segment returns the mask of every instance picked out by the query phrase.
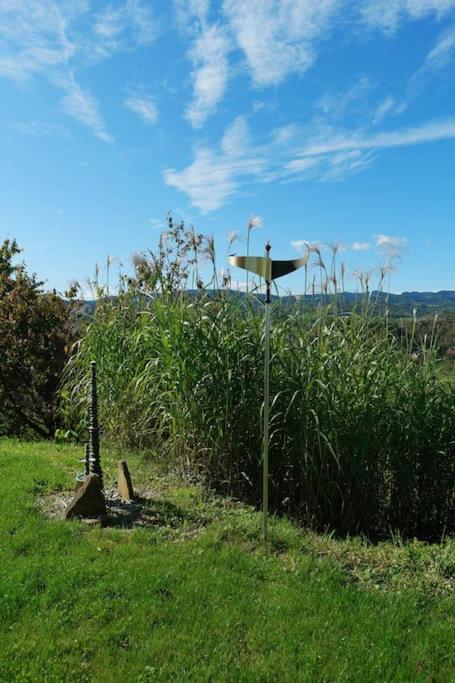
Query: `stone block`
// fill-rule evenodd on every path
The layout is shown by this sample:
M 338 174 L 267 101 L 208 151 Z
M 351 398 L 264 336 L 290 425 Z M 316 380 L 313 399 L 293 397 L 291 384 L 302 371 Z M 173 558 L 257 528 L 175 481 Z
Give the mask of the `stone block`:
M 118 491 L 122 499 L 126 501 L 130 501 L 133 500 L 135 495 L 128 467 L 126 460 L 119 460 L 118 463 Z
M 76 517 L 93 517 L 98 515 L 102 515 L 106 513 L 106 505 L 99 477 L 92 474 L 87 476 L 81 487 L 76 492 L 74 497 L 67 507 L 65 513 L 65 518 L 68 519 Z

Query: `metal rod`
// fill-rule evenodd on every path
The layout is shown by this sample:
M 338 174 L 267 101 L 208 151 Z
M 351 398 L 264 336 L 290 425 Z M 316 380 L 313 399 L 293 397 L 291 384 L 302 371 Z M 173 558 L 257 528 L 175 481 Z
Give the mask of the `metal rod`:
M 263 535 L 264 543 L 267 544 L 268 540 L 268 522 L 269 466 L 269 415 L 270 393 L 270 314 L 271 292 L 271 282 L 266 280 L 265 319 L 265 328 L 264 341 L 265 345 L 264 362 L 264 400 L 263 423 Z M 266 249 L 266 256 L 269 260 L 271 245 L 267 242 Z
M 84 465 L 85 469 L 84 470 L 85 476 L 88 476 L 90 473 L 90 460 L 89 445 L 87 442 L 85 445 L 85 452 Z

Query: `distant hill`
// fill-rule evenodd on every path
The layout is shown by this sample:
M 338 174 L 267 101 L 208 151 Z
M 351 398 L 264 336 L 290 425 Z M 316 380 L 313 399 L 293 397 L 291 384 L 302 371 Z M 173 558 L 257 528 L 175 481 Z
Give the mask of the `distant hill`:
M 422 292 L 414 291 L 388 295 L 384 292 L 372 291 L 371 300 L 383 309 L 388 298 L 388 308 L 391 316 L 398 317 L 405 317 L 412 316 L 414 308 L 418 317 L 432 316 L 437 313 L 441 315 L 448 314 L 455 314 L 455 291 L 449 290 L 442 290 L 438 292 Z M 310 295 L 286 295 L 280 297 L 281 303 L 287 305 L 299 303 L 304 308 L 320 305 L 321 296 L 316 294 L 314 298 Z M 344 292 L 337 295 L 339 304 L 346 311 L 351 310 L 357 302 L 362 302 L 363 293 Z M 89 314 L 94 311 L 96 301 L 84 301 L 84 307 Z M 332 303 L 333 295 L 323 295 L 322 299 L 325 304 Z M 231 291 L 231 295 L 240 298 L 246 298 L 245 292 Z M 188 296 L 195 296 L 199 293 L 195 290 L 188 290 Z M 216 291 L 209 290 L 205 293 L 210 297 L 216 295 Z M 279 297 L 273 296 L 274 302 Z M 256 297 L 262 299 L 263 295 Z M 110 298 L 115 302 L 115 297 Z
M 409 292 L 404 292 L 398 295 L 392 293 L 389 297 L 389 305 L 395 314 L 412 314 L 412 309 L 416 307 L 418 316 L 433 313 L 455 313 L 455 291 L 446 290 L 442 290 L 438 292 L 419 292 L 415 291 Z
M 412 316 L 414 308 L 418 317 L 437 314 L 455 314 L 455 291 L 445 290 L 437 292 L 419 292 L 415 291 L 389 295 L 383 292 L 373 291 L 371 294 L 371 301 L 383 307 L 388 301 L 388 308 L 391 316 Z M 363 295 L 350 292 L 346 292 L 337 296 L 342 301 L 344 308 L 348 309 L 353 307 L 357 301 L 361 301 Z M 307 304 L 312 302 L 312 297 L 307 295 L 304 299 L 304 296 L 290 297 L 283 298 L 293 300 L 297 299 Z M 330 295 L 323 298 L 326 303 L 330 303 L 334 298 Z M 319 301 L 321 297 L 316 297 Z

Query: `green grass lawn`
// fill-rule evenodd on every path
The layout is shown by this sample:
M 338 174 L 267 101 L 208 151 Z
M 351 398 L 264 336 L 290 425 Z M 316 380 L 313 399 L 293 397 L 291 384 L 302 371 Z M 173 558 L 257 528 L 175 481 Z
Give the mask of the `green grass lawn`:
M 263 553 L 260 541 L 260 515 L 241 504 L 207 494 L 200 486 L 188 484 L 135 454 L 126 456 L 137 488 L 148 492 L 149 526 L 139 528 L 97 527 L 45 517 L 48 494 L 71 489 L 81 450 L 74 447 L 0 440 L 0 618 L 1 622 L 0 681 L 99 681 L 338 681 L 453 681 L 455 640 L 453 583 L 454 577 L 454 541 L 445 541 L 440 545 L 392 542 L 371 545 L 359 539 L 338 540 L 301 531 L 285 520 L 272 520 L 270 553 Z M 103 450 L 107 486 L 114 482 L 116 458 L 126 455 Z

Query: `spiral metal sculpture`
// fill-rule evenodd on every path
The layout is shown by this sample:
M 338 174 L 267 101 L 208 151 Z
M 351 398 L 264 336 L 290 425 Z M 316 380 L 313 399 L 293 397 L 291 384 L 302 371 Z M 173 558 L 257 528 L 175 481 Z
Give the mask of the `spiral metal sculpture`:
M 85 456 L 81 460 L 84 464 L 84 472 L 77 475 L 75 479 L 79 482 L 84 481 L 85 477 L 90 474 L 94 474 L 98 476 L 102 487 L 103 483 L 103 475 L 100 460 L 99 429 L 98 414 L 97 379 L 97 365 L 96 361 L 91 361 L 90 366 L 91 370 L 88 415 L 88 422 L 89 440 L 85 447 Z

